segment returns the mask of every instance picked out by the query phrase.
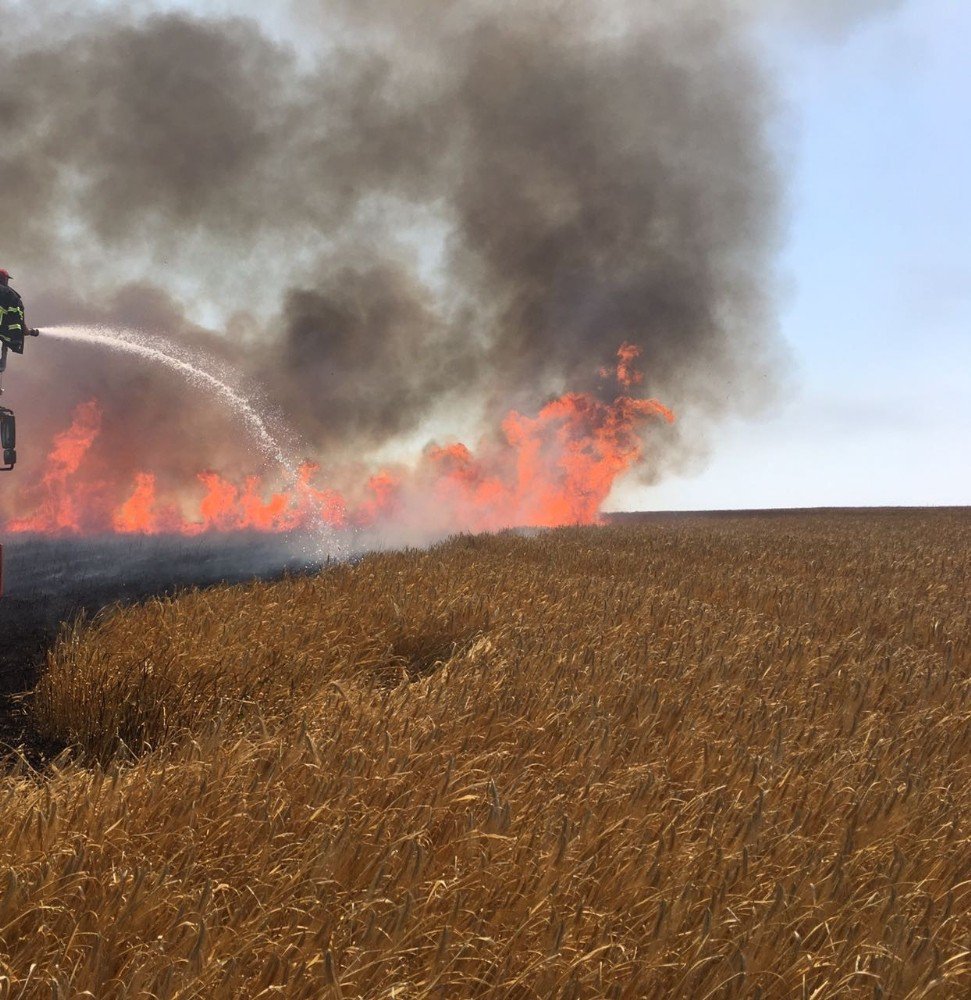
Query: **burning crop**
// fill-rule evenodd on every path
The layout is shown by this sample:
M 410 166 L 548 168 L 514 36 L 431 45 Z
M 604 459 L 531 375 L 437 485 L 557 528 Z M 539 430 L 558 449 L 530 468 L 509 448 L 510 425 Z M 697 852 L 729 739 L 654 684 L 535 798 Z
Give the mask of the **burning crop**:
M 166 493 L 153 470 L 138 470 L 129 484 L 118 483 L 109 466 L 93 477 L 86 470 L 86 459 L 97 444 L 105 413 L 96 399 L 77 406 L 70 428 L 56 435 L 39 480 L 24 487 L 23 502 L 29 511 L 7 521 L 5 528 L 11 532 L 86 534 L 102 533 L 191 535 L 236 531 L 288 532 L 324 526 L 335 529 L 389 525 L 412 527 L 434 515 L 434 530 L 491 530 L 520 525 L 548 527 L 595 523 L 615 481 L 643 459 L 643 436 L 655 421 L 674 422 L 673 412 L 656 399 L 634 398 L 628 392 L 644 378 L 634 367 L 639 349 L 626 342 L 618 351 L 618 367 L 601 375 L 616 378 L 621 395 L 606 401 L 592 393 L 571 392 L 547 402 L 533 417 L 511 410 L 496 433 L 473 450 L 461 443 L 428 445 L 413 465 L 372 471 L 359 486 L 340 491 L 321 482 L 319 465 L 305 461 L 286 484 L 274 489 L 264 478 L 253 475 L 237 480 L 210 469 L 198 473 L 195 506 L 187 510 L 185 483 Z

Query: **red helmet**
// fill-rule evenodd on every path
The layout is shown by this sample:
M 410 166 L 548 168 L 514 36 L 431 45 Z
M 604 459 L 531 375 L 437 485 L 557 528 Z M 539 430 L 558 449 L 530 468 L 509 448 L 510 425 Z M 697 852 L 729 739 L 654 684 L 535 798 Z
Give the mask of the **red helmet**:
M 0 268 L 0 283 L 7 284 L 11 276 L 7 270 Z

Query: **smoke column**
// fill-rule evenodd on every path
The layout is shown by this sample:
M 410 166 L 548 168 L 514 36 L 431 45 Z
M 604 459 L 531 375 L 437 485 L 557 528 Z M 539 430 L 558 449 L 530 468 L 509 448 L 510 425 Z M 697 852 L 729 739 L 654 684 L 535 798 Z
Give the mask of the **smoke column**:
M 454 433 L 488 440 L 511 409 L 529 416 L 567 390 L 613 399 L 599 374 L 625 342 L 638 347 L 645 391 L 674 406 L 680 422 L 654 430 L 637 468 L 647 480 L 705 449 L 706 429 L 729 412 L 755 412 L 770 399 L 780 352 L 775 335 L 773 254 L 778 234 L 778 182 L 766 134 L 774 103 L 737 5 L 704 0 L 657 3 L 447 0 L 434 8 L 418 0 L 294 2 L 274 30 L 254 19 L 92 5 L 31 4 L 29 19 L 0 2 L 7 44 L 0 68 L 2 144 L 0 175 L 9 206 L 1 251 L 27 301 L 30 323 L 136 327 L 221 358 L 255 377 L 325 471 Z M 254 469 L 253 455 L 207 393 L 174 390 L 164 368 L 109 361 L 42 342 L 8 377 L 25 438 L 21 474 L 37 479 L 44 442 L 69 423 L 72 406 L 96 396 L 104 410 L 104 430 L 90 458 L 130 479 L 150 453 L 162 478 L 190 477 L 201 468 Z M 164 407 L 181 432 L 163 436 L 157 428 Z

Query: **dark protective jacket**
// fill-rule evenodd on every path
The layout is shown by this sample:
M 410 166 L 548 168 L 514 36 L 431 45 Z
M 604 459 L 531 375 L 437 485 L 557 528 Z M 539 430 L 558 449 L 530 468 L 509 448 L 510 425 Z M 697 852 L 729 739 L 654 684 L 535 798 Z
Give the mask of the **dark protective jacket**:
M 8 286 L 0 284 L 0 345 L 5 345 L 15 353 L 22 354 L 24 349 L 24 340 L 26 333 L 26 326 L 23 301 L 17 292 Z

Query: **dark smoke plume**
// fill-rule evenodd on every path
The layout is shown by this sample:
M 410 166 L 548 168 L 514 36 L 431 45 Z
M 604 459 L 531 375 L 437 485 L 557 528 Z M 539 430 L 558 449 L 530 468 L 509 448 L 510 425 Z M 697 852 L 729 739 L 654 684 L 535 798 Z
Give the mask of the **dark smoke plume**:
M 699 425 L 728 412 L 751 409 L 765 398 L 775 364 L 772 257 L 777 231 L 777 179 L 765 132 L 772 103 L 740 18 L 713 0 L 653 4 L 479 0 L 306 2 L 293 4 L 294 44 L 283 43 L 251 19 L 91 10 L 64 21 L 58 4 L 33 3 L 30 25 L 18 20 L 0 59 L 0 180 L 7 207 L 0 247 L 37 324 L 98 320 L 147 326 L 228 355 L 260 378 L 312 452 L 329 460 L 356 455 L 420 428 L 432 414 L 476 412 L 488 419 L 509 406 L 532 409 L 564 388 L 604 391 L 596 375 L 624 340 L 641 345 L 648 388 L 685 414 L 681 432 L 697 439 Z M 97 389 L 109 410 L 116 404 L 127 416 L 113 443 L 136 467 L 148 444 L 155 465 L 177 473 L 245 452 L 206 401 L 189 398 L 161 374 L 142 371 L 135 389 L 113 359 L 101 357 Z M 78 350 L 59 365 L 44 346 L 45 370 L 22 362 L 15 373 L 39 400 L 77 398 Z M 61 404 L 21 407 L 39 430 L 62 418 Z M 178 401 L 181 447 L 169 450 L 163 414 Z

